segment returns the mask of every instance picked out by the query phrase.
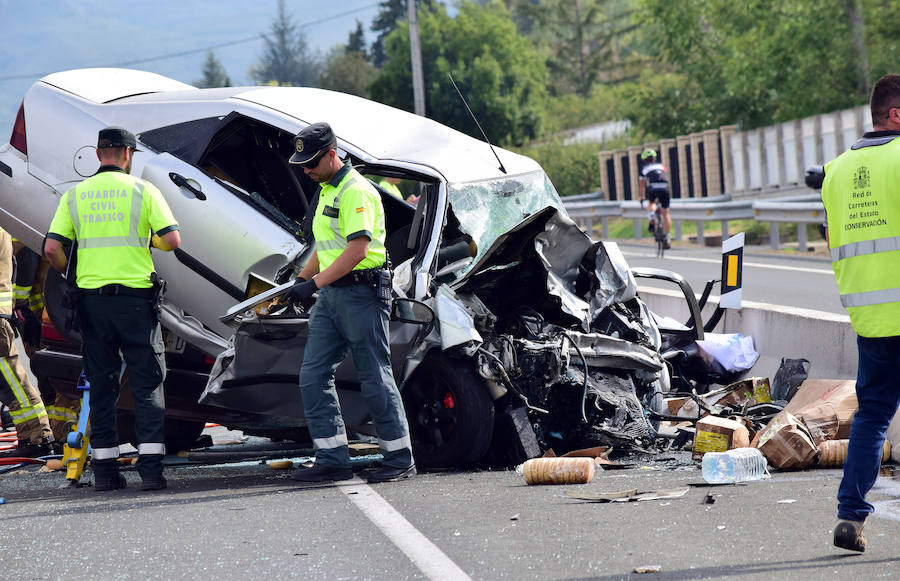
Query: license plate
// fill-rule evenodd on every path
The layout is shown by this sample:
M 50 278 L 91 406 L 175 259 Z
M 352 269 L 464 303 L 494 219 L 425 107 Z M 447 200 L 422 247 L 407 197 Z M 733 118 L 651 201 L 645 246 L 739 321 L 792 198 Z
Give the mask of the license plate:
M 166 352 L 172 353 L 183 354 L 186 346 L 186 342 L 178 336 L 171 333 L 165 333 L 164 338 L 165 348 Z

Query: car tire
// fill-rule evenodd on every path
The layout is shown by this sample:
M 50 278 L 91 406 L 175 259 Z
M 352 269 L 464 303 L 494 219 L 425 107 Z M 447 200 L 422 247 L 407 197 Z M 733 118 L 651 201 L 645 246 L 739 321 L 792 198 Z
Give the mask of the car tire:
M 467 360 L 454 360 L 441 355 L 429 355 L 420 364 L 404 387 L 403 396 L 416 464 L 422 470 L 445 470 L 476 463 L 484 457 L 490 446 L 494 428 L 494 407 L 484 383 Z
M 73 318 L 73 312 L 76 299 L 76 289 L 69 284 L 58 271 L 51 267 L 47 272 L 44 284 L 44 296 L 45 308 L 53 326 L 62 337 L 76 345 L 81 345 L 82 339 L 79 331 L 70 328 Z
M 198 439 L 205 427 L 205 422 L 194 421 L 166 418 L 165 425 L 164 443 L 168 454 L 174 454 L 183 450 L 189 450 L 195 447 Z M 134 428 L 134 413 L 120 410 L 117 415 L 117 429 L 120 443 L 128 443 L 136 447 L 137 443 Z

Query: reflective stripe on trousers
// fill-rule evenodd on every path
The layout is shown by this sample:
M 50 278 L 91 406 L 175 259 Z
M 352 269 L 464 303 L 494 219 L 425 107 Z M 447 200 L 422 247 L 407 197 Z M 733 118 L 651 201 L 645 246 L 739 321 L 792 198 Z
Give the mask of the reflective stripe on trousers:
M 380 449 L 386 452 L 393 452 L 405 449 L 411 449 L 411 441 L 409 435 L 407 435 L 400 438 L 392 440 L 378 440 L 379 446 Z
M 346 433 L 339 433 L 334 436 L 327 438 L 313 438 L 313 442 L 315 449 L 319 450 L 322 449 L 333 449 L 348 445 L 348 441 Z
M 115 459 L 119 457 L 119 446 L 114 447 L 96 448 L 92 448 L 92 454 L 93 460 L 106 460 Z
M 165 445 L 162 443 L 140 443 L 138 446 L 138 454 L 142 456 L 145 455 L 165 455 L 166 453 Z

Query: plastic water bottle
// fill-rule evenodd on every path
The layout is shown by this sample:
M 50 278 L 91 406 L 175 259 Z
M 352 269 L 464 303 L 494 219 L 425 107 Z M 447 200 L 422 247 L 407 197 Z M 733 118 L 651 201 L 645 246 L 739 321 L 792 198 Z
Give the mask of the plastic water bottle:
M 711 484 L 722 484 L 760 480 L 766 472 L 767 462 L 765 458 L 757 448 L 743 447 L 721 452 L 707 452 L 702 459 L 702 475 L 705 481 Z

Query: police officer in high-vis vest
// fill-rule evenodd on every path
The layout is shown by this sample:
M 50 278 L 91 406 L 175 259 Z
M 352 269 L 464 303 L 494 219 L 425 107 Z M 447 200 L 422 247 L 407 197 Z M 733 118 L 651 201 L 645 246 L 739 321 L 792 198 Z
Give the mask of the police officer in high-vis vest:
M 371 413 L 384 459 L 382 466 L 369 474 L 368 482 L 394 481 L 415 475 L 409 432 L 401 397 L 394 380 L 389 356 L 388 335 L 390 292 L 390 274 L 386 264 L 384 211 L 378 192 L 362 175 L 338 157 L 334 132 L 327 123 L 314 123 L 301 130 L 295 138 L 295 152 L 289 161 L 301 165 L 308 176 L 321 185 L 313 225 L 316 252 L 302 270 L 296 283 L 285 296 L 291 301 L 306 301 L 317 291 L 319 296 L 310 313 L 307 341 L 300 373 L 300 388 L 308 426 L 316 451 L 314 467 L 296 469 L 291 476 L 296 480 L 306 482 L 345 480 L 354 477 L 349 462 L 348 440 L 334 383 L 334 371 L 350 350 L 357 371 L 362 393 Z
M 136 145 L 135 136 L 123 128 L 109 127 L 99 132 L 97 148 L 101 166 L 97 173 L 63 194 L 50 228 L 44 249 L 54 268 L 65 273 L 67 259 L 62 244 L 77 241 L 78 315 L 83 338 L 84 365 L 91 392 L 92 466 L 97 491 L 112 490 L 125 487 L 127 482 L 118 470 L 119 443 L 116 428 L 116 408 L 120 385 L 123 353 L 135 408 L 135 430 L 139 456 L 136 467 L 142 479 L 142 490 L 154 490 L 167 487 L 163 473 L 164 441 L 164 405 L 163 382 L 165 375 L 164 348 L 158 317 L 159 284 L 155 274 L 149 246 L 168 252 L 180 246 L 181 240 L 178 226 L 160 191 L 153 185 L 129 174 Z
M 864 521 L 875 508 L 864 499 L 877 478 L 887 429 L 900 404 L 900 267 L 900 75 L 892 74 L 881 78 L 873 89 L 870 105 L 874 131 L 866 133 L 850 149 L 826 165 L 822 196 L 827 216 L 827 237 L 842 304 L 847 310 L 858 339 L 858 372 L 856 388 L 859 407 L 852 423 L 848 453 L 838 494 L 838 523 L 834 530 L 834 545 L 857 552 L 865 550 Z
M 14 342 L 14 333 L 10 318 L 13 317 L 13 263 L 12 258 L 13 248 L 10 235 L 4 230 L 0 228 L 0 400 L 8 406 L 17 434 L 17 447 L 0 455 L 19 457 L 39 457 L 53 453 L 52 445 L 53 439 L 47 412 L 37 389 L 31 384 L 19 359 L 18 352 Z

